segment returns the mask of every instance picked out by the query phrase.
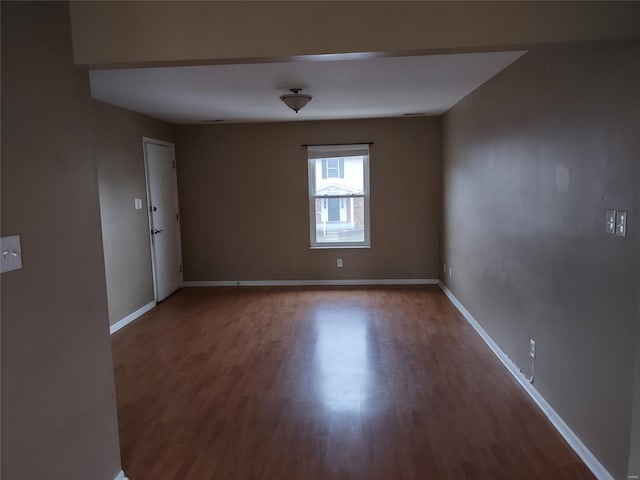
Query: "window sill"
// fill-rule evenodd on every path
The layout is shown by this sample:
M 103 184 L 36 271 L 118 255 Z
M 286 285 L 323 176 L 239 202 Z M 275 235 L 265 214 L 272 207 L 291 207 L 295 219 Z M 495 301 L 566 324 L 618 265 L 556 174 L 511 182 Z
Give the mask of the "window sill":
M 325 246 L 310 246 L 309 249 L 312 250 L 318 250 L 333 249 L 331 250 L 340 249 L 372 249 L 371 245 L 334 245 L 330 246 L 329 245 Z

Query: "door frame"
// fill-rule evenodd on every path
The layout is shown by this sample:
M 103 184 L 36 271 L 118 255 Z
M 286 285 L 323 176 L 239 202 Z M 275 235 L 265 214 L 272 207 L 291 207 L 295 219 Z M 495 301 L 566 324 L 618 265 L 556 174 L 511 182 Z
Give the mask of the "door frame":
M 142 141 L 144 163 L 146 195 L 147 203 L 147 221 L 148 226 L 147 230 L 148 234 L 151 258 L 153 287 L 154 293 L 154 300 L 156 303 L 159 301 L 156 271 L 156 262 L 153 238 L 151 232 L 153 228 L 152 209 L 150 194 L 150 184 L 147 153 L 146 150 L 146 144 L 154 144 L 169 147 L 172 153 L 173 161 L 177 166 L 175 155 L 175 144 L 154 138 L 143 136 Z M 181 221 L 178 221 L 178 244 L 180 255 L 180 265 L 183 266 L 182 257 L 181 232 Z M 179 201 L 177 179 L 177 167 L 176 169 L 176 200 L 179 218 L 181 219 L 179 205 Z M 181 268 L 180 275 L 180 284 L 183 285 L 183 268 Z

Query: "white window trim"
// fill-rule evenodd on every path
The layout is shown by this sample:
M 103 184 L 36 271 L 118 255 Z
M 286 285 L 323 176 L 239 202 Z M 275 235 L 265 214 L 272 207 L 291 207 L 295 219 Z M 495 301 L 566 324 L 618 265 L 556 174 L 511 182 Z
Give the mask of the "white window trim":
M 366 145 L 369 154 L 363 156 L 363 167 L 364 171 L 363 186 L 363 194 L 351 195 L 313 195 L 316 174 L 315 163 L 317 159 L 311 158 L 307 160 L 308 166 L 309 226 L 310 249 L 334 249 L 357 248 L 371 248 L 370 227 L 370 175 L 369 168 L 370 162 L 370 152 L 369 145 Z M 362 197 L 364 200 L 364 242 L 316 242 L 316 223 L 315 200 L 329 197 L 340 198 L 358 198 Z

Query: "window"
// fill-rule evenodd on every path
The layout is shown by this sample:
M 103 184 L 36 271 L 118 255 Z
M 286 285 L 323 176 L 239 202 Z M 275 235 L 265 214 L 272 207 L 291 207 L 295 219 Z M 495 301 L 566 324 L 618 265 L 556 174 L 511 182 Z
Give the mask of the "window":
M 331 178 L 344 178 L 344 158 L 329 158 L 327 159 L 322 159 L 322 179 Z
M 356 145 L 338 145 L 308 146 L 310 238 L 310 245 L 317 248 L 346 247 L 370 247 L 369 206 L 369 145 L 364 144 Z

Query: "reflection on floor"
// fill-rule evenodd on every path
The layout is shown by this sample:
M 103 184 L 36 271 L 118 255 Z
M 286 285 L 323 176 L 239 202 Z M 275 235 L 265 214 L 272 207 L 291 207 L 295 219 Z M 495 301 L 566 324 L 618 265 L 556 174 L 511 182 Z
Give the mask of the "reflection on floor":
M 113 336 L 113 347 L 123 468 L 131 480 L 324 479 L 571 479 L 594 478 L 437 287 L 381 287 L 375 288 L 305 289 L 232 288 L 183 290 Z
M 368 353 L 370 318 L 364 309 L 356 307 L 335 310 L 328 306 L 318 308 L 312 316 L 317 335 L 316 347 L 311 377 L 315 378 L 314 391 L 327 410 L 334 412 L 344 412 L 360 414 L 362 402 L 368 399 L 371 376 L 375 373 L 369 364 Z

